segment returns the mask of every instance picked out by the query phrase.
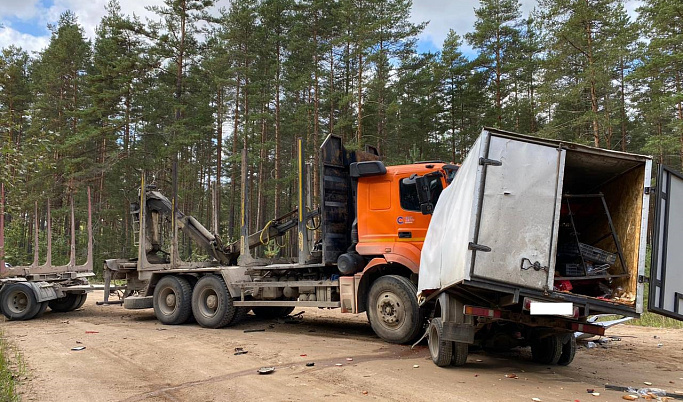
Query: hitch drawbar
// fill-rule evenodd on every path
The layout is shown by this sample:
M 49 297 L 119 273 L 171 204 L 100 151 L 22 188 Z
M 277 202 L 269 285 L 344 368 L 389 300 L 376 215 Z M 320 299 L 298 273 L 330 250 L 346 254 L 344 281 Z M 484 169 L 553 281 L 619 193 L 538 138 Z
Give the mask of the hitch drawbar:
M 465 305 L 464 310 L 465 315 L 509 321 L 535 326 L 551 327 L 568 330 L 575 332 L 583 332 L 589 334 L 603 336 L 605 332 L 605 327 L 588 323 L 579 322 L 569 319 L 564 319 L 555 316 L 551 317 L 547 317 L 531 316 L 527 314 L 512 312 L 510 311 Z

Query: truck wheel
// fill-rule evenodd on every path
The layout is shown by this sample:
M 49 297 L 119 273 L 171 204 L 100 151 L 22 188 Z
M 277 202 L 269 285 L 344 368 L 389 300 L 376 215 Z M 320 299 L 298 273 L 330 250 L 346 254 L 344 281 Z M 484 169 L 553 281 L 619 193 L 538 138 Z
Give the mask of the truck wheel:
M 81 298 L 80 300 L 74 309 L 75 310 L 76 310 L 82 307 L 87 299 L 87 293 L 80 294 Z
M 563 346 L 559 335 L 552 335 L 536 340 L 531 346 L 532 356 L 532 360 L 541 364 L 552 365 L 557 364 L 562 353 Z
M 235 325 L 239 323 L 245 318 L 248 313 L 250 309 L 249 307 L 241 306 L 239 307 L 235 307 L 235 313 L 232 320 L 231 321 L 228 325 L 233 326 L 231 325 Z
M 192 297 L 192 311 L 197 322 L 201 326 L 207 328 L 221 328 L 231 323 L 234 317 L 236 309 L 231 296 L 223 279 L 215 275 L 206 275 L 200 279 L 195 286 Z
M 171 325 L 177 325 L 185 323 L 192 312 L 191 308 L 192 288 L 187 280 L 179 276 L 172 275 L 168 275 L 161 278 L 155 287 L 153 297 L 153 306 L 155 314 L 158 320 L 164 324 Z
M 42 316 L 45 312 L 47 309 L 49 301 L 45 301 L 43 302 L 39 302 L 40 306 L 36 314 L 33 318 L 38 318 Z
M 28 320 L 37 315 L 42 305 L 38 302 L 32 289 L 21 284 L 15 283 L 9 285 L 3 290 L 0 302 L 2 306 L 1 310 L 6 317 L 11 320 Z
M 465 364 L 467 359 L 468 353 L 468 344 L 459 342 L 453 342 L 452 351 L 452 358 L 450 364 L 453 366 L 461 366 Z
M 68 312 L 76 309 L 81 300 L 81 294 L 73 293 L 68 293 L 63 298 L 54 299 L 49 301 L 49 306 L 53 312 Z
M 573 360 L 575 356 L 577 346 L 576 339 L 573 334 L 569 338 L 569 339 L 562 347 L 562 352 L 559 359 L 557 363 L 559 365 L 566 366 L 570 364 Z
M 269 319 L 285 317 L 290 314 L 294 311 L 295 307 L 289 307 L 285 306 L 277 307 L 262 307 L 252 307 L 252 312 L 253 310 L 255 316 L 262 319 Z
M 428 330 L 428 345 L 431 357 L 434 363 L 435 364 L 440 367 L 444 367 L 452 363 L 453 357 L 453 342 L 443 340 L 443 324 L 440 317 L 437 317 L 431 320 Z
M 421 334 L 423 319 L 418 304 L 416 295 L 417 291 L 415 285 L 406 278 L 395 275 L 388 275 L 379 278 L 372 284 L 368 297 L 367 310 L 368 318 L 372 328 L 377 335 L 384 340 L 391 343 L 405 344 L 415 340 Z

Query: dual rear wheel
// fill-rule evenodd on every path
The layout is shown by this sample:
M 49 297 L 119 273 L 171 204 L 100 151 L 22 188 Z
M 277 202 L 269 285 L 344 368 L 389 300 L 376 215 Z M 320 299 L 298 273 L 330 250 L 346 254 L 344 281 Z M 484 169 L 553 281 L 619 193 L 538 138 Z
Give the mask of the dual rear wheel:
M 7 285 L 0 294 L 0 309 L 5 316 L 11 320 L 29 320 L 44 312 L 48 302 L 38 302 L 32 288 L 23 284 L 15 283 Z
M 180 275 L 168 275 L 159 280 L 155 287 L 153 299 L 153 306 L 157 319 L 164 324 L 171 325 L 178 325 L 186 323 L 193 318 L 200 326 L 208 328 L 220 328 L 238 323 L 247 313 L 248 309 L 244 307 L 234 307 L 233 299 L 223 279 L 219 276 L 211 274 L 202 277 L 192 286 L 191 281 Z
M 25 284 L 20 283 L 8 284 L 2 291 L 0 298 L 0 309 L 5 316 L 11 320 L 28 320 L 39 317 L 47 310 L 48 306 L 55 312 L 67 312 L 75 310 L 81 307 L 85 302 L 87 298 L 87 293 L 68 293 L 63 297 L 49 301 L 39 302 L 37 299 L 33 289 Z
M 468 344 L 459 342 L 455 342 L 444 339 L 443 323 L 441 317 L 435 317 L 430 322 L 428 330 L 428 344 L 430 353 L 432 360 L 437 366 L 442 367 L 450 365 L 457 366 L 461 366 L 465 364 L 468 356 Z
M 571 334 L 553 334 L 537 340 L 531 345 L 532 360 L 538 363 L 548 365 L 561 365 L 565 366 L 570 364 L 574 359 L 576 351 L 576 338 Z

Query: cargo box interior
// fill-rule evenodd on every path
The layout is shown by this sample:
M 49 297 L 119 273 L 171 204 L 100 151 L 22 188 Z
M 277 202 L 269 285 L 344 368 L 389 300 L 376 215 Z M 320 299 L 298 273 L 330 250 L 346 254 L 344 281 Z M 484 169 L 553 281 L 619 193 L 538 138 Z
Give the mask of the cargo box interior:
M 566 152 L 565 172 L 562 193 L 562 204 L 558 237 L 554 287 L 556 291 L 563 291 L 631 306 L 635 304 L 640 243 L 640 232 L 645 171 L 645 162 L 634 158 L 602 155 L 571 149 Z

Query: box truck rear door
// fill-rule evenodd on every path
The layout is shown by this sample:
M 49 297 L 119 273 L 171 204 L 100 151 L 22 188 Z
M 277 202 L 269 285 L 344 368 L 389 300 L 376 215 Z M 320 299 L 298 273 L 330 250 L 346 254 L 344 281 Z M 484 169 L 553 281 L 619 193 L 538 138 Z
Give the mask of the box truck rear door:
M 650 311 L 681 320 L 683 320 L 683 176 L 661 165 L 657 183 L 657 196 L 655 214 L 655 223 L 650 271 L 650 285 L 648 307 Z
M 554 147 L 501 136 L 491 135 L 488 145 L 479 164 L 484 164 L 483 187 L 479 189 L 479 215 L 473 241 L 475 247 L 484 252 L 473 250 L 471 276 L 497 282 L 503 282 L 517 286 L 541 290 L 551 288 L 554 269 L 554 254 L 561 197 L 563 170 L 566 151 Z M 486 252 L 482 245 L 491 250 Z

